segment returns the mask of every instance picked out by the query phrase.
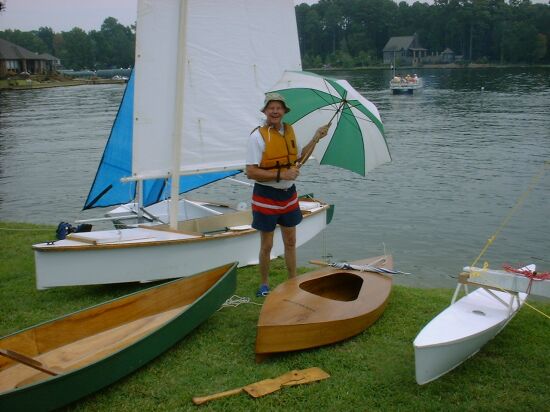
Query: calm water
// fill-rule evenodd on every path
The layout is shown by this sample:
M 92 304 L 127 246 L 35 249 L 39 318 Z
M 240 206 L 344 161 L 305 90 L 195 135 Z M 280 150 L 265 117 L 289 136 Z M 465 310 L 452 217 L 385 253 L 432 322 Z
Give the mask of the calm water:
M 300 264 L 329 253 L 335 259 L 351 259 L 389 252 L 393 253 L 398 269 L 413 272 L 414 276 L 397 279 L 398 283 L 426 286 L 454 286 L 455 276 L 479 254 L 487 239 L 497 231 L 521 195 L 550 158 L 550 69 L 478 69 L 474 70 L 417 70 L 426 83 L 423 93 L 412 96 L 393 96 L 388 92 L 389 71 L 337 72 L 332 75 L 347 79 L 379 108 L 385 128 L 393 162 L 376 169 L 365 178 L 328 166 L 306 165 L 299 184 L 300 192 L 309 192 L 336 205 L 335 217 L 326 232 L 299 249 Z M 69 221 L 101 215 L 101 210 L 80 212 L 92 181 L 123 92 L 123 85 L 104 85 L 0 93 L 0 220 L 56 224 L 62 220 Z M 540 270 L 550 270 L 550 168 L 498 235 L 483 258 L 491 265 L 537 263 Z M 200 191 L 195 197 L 227 198 L 235 202 L 248 200 L 251 191 L 246 187 L 224 182 Z M 54 237 L 47 232 L 45 239 Z

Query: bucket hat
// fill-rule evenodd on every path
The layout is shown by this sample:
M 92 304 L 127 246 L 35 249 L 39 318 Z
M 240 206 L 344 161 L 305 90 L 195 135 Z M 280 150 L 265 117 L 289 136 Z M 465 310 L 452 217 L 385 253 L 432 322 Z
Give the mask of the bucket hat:
M 285 113 L 286 113 L 290 112 L 290 108 L 287 105 L 284 97 L 278 93 L 266 93 L 263 108 L 259 111 L 264 112 L 265 112 L 266 108 L 270 101 L 280 101 L 283 105 L 285 109 Z

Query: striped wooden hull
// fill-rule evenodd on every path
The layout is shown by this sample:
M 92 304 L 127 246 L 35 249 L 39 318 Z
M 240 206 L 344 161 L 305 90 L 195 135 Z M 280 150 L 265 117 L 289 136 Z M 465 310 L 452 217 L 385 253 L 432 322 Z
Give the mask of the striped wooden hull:
M 102 388 L 133 372 L 170 348 L 215 312 L 236 289 L 236 262 L 190 277 L 180 279 L 134 293 L 24 330 L 0 339 L 0 349 L 15 351 L 61 372 L 57 376 L 52 376 L 11 359 L 0 356 L 0 411 L 36 411 L 56 409 Z

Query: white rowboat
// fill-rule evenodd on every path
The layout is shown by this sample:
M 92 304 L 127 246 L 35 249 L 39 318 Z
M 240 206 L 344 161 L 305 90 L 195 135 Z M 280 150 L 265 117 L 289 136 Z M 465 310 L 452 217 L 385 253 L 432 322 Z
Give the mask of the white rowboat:
M 511 292 L 500 290 L 491 290 L 485 287 L 481 287 L 454 302 L 428 323 L 420 332 L 414 341 L 416 378 L 417 383 L 421 385 L 433 381 L 455 368 L 478 352 L 482 346 L 497 335 L 513 317 L 522 306 L 528 295 L 524 293 Z M 529 269 L 534 270 L 534 265 L 529 265 Z

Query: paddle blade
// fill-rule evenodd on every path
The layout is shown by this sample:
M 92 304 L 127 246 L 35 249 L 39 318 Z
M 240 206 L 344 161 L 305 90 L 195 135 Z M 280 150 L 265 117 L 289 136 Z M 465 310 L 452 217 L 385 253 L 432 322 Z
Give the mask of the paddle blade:
M 315 367 L 302 370 L 294 370 L 273 379 L 268 379 L 248 385 L 243 388 L 248 394 L 255 398 L 263 396 L 274 392 L 280 389 L 284 386 L 291 386 L 313 382 L 325 379 L 331 376 L 330 375 L 318 367 Z

